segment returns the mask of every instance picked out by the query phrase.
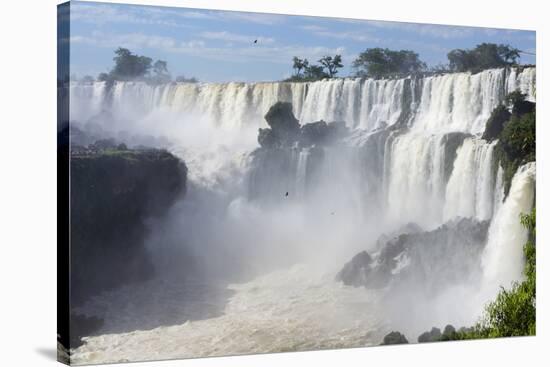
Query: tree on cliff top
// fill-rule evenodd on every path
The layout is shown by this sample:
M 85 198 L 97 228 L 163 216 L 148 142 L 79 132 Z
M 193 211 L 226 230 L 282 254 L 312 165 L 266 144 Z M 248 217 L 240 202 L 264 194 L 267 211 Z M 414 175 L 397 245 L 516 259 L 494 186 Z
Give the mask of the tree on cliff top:
M 293 59 L 293 68 L 295 71 L 295 76 L 299 76 L 301 75 L 301 71 L 307 69 L 309 66 L 309 62 L 306 58 L 302 59 L 301 59 L 296 56 L 294 56 Z
M 113 59 L 115 64 L 109 73 L 99 73 L 97 80 L 111 82 L 116 81 L 141 80 L 154 83 L 165 83 L 171 81 L 171 77 L 167 66 L 167 62 L 162 60 L 158 60 L 153 63 L 153 59 L 149 57 L 135 54 L 128 49 L 120 47 L 114 51 L 115 55 Z M 151 70 L 153 73 L 151 76 Z
M 323 67 L 327 69 L 328 76 L 332 78 L 333 76 L 337 74 L 338 70 L 338 69 L 343 67 L 341 55 L 338 54 L 333 57 L 328 55 L 323 57 L 319 60 L 319 62 Z
M 113 58 L 115 65 L 110 73 L 116 80 L 127 80 L 145 77 L 149 72 L 152 66 L 152 59 L 149 57 L 133 54 L 130 50 L 120 47 L 115 52 L 115 57 Z
M 449 67 L 451 71 L 462 72 L 467 71 L 478 72 L 485 69 L 502 67 L 514 65 L 520 57 L 520 50 L 504 44 L 482 43 L 471 49 L 455 49 L 446 54 L 449 61 Z
M 396 51 L 385 48 L 369 48 L 359 54 L 359 56 L 353 61 L 352 65 L 355 70 L 357 76 L 378 78 L 387 76 L 408 74 L 420 72 L 426 70 L 427 66 L 425 62 L 421 61 L 418 54 L 410 50 L 402 50 Z

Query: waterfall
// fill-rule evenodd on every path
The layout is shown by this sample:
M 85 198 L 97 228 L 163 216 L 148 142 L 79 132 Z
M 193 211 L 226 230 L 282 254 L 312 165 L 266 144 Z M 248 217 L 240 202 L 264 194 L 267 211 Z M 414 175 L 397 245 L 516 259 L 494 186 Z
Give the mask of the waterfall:
M 418 221 L 427 226 L 431 226 L 440 220 L 442 197 L 444 190 L 444 150 L 443 135 L 434 135 L 426 136 L 412 133 L 399 136 L 392 142 L 389 154 L 389 179 L 387 191 L 387 200 L 390 218 L 403 223 L 414 221 Z M 426 214 L 421 217 L 417 216 L 420 210 Z
M 486 70 L 477 74 L 459 73 L 397 79 L 336 79 L 311 82 L 213 83 L 171 83 L 157 86 L 141 82 L 71 84 L 71 125 L 107 137 L 119 137 L 131 147 L 142 144 L 140 134 L 182 158 L 188 167 L 188 192 L 167 217 L 152 222 L 163 251 L 174 245 L 176 254 L 192 253 L 181 261 L 182 268 L 197 266 L 205 274 L 230 285 L 232 293 L 217 314 L 168 327 L 91 337 L 74 354 L 86 362 L 91 354 L 103 361 L 115 355 L 124 358 L 163 350 L 162 357 L 268 352 L 357 345 L 378 344 L 388 325 L 412 337 L 436 324 L 472 325 L 498 289 L 522 278 L 523 261 L 522 248 L 528 236 L 518 216 L 531 210 L 535 193 L 535 162 L 519 167 L 504 201 L 505 172 L 495 161 L 497 143 L 481 139 L 490 114 L 510 92 L 518 89 L 535 101 L 535 67 Z M 344 122 L 349 129 L 333 140 L 321 139 L 277 141 L 270 148 L 258 146 L 258 128 L 268 127 L 263 115 L 278 101 L 291 102 L 294 114 L 302 125 L 316 121 Z M 359 253 L 388 260 L 377 264 L 379 273 L 410 281 L 400 288 L 358 289 L 342 285 L 333 279 L 347 261 Z M 187 285 L 163 280 L 147 285 L 156 291 L 175 284 L 181 297 L 173 301 L 170 287 L 166 293 L 167 303 L 156 300 L 153 308 L 161 306 L 175 312 L 204 309 L 206 298 L 209 307 L 218 300 Z M 126 309 L 115 304 L 107 316 L 127 318 Z M 319 124 L 334 134 L 338 124 Z M 135 302 L 130 287 L 121 297 Z M 167 338 L 191 342 L 165 343 Z M 144 305 L 151 297 L 148 291 L 144 293 Z M 151 249 L 160 249 L 153 240 Z M 257 343 L 258 336 L 268 341 Z
M 245 126 L 265 127 L 263 116 L 276 101 L 292 102 L 295 114 L 301 122 L 306 123 L 322 119 L 326 121 L 345 121 L 348 126 L 361 128 L 370 131 L 397 123 L 406 110 L 415 114 L 411 124 L 416 130 L 433 132 L 442 131 L 457 131 L 479 134 L 483 132 L 484 124 L 494 107 L 503 100 L 505 94 L 517 88 L 528 95 L 528 99 L 534 99 L 535 68 L 526 68 L 520 72 L 516 69 L 493 69 L 474 74 L 458 73 L 427 77 L 419 80 L 403 79 L 337 79 L 303 83 L 286 82 L 238 83 L 172 83 L 164 85 L 152 85 L 142 82 L 116 82 L 109 92 L 104 82 L 97 82 L 92 85 L 71 84 L 71 110 L 73 119 L 85 121 L 100 112 L 110 92 L 113 95 L 111 107 L 114 113 L 132 116 L 143 116 L 157 109 L 165 109 L 178 114 L 199 116 L 201 120 L 229 129 Z M 406 94 L 411 94 L 412 103 L 404 109 Z
M 307 167 L 308 157 L 310 153 L 308 148 L 303 148 L 299 153 L 298 157 L 296 177 L 296 193 L 300 199 L 305 196 L 307 183 Z
M 343 121 L 355 131 L 348 143 L 363 151 L 354 169 L 365 173 L 370 191 L 378 190 L 377 202 L 386 203 L 385 211 L 388 217 L 399 222 L 418 221 L 429 227 L 458 216 L 472 217 L 481 220 L 490 219 L 498 200 L 492 162 L 495 143 L 488 144 L 479 138 L 492 111 L 505 97 L 506 93 L 518 89 L 534 101 L 536 68 L 528 67 L 493 69 L 474 74 L 456 73 L 417 78 L 391 79 L 336 79 L 302 83 L 288 82 L 236 83 L 174 83 L 153 86 L 143 82 L 117 82 L 109 89 L 103 81 L 88 85 L 74 83 L 71 87 L 71 118 L 83 124 L 106 112 L 126 120 L 122 125 L 115 122 L 101 126 L 106 130 L 127 130 L 145 120 L 147 132 L 168 114 L 175 125 L 185 120 L 190 127 L 181 134 L 192 135 L 191 128 L 212 127 L 208 132 L 226 145 L 242 138 L 242 131 L 248 131 L 246 149 L 250 150 L 256 128 L 267 126 L 263 116 L 276 101 L 291 101 L 296 116 L 302 124 L 318 120 Z M 304 150 L 296 158 L 297 170 L 292 178 L 299 193 L 304 193 L 307 173 L 306 166 L 308 152 Z M 428 214 L 418 219 L 419 209 Z M 218 162 L 213 162 L 210 167 L 219 167 Z
M 512 68 L 510 72 L 508 77 L 506 81 L 506 89 L 507 93 L 513 92 L 518 89 L 523 93 L 526 94 L 526 99 L 533 102 L 535 101 L 536 89 L 536 68 L 527 68 L 520 72 L 516 68 Z
M 162 85 L 151 85 L 141 82 L 116 82 L 110 91 L 102 81 L 90 85 L 74 84 L 71 88 L 71 119 L 84 122 L 105 111 L 128 120 L 125 128 L 149 115 L 151 123 L 164 117 L 161 113 L 170 113 L 172 120 L 184 119 L 191 120 L 192 126 L 211 126 L 238 140 L 239 131 L 249 130 L 251 137 L 257 127 L 265 127 L 264 113 L 277 101 L 292 102 L 295 114 L 302 124 L 322 119 L 326 121 L 343 121 L 357 132 L 349 143 L 365 150 L 355 169 L 367 173 L 370 188 L 376 188 L 383 197 L 375 199 L 385 204 L 388 217 L 399 222 L 419 221 L 430 227 L 457 216 L 473 217 L 482 220 L 491 218 L 496 203 L 495 178 L 492 169 L 492 154 L 495 144 L 488 144 L 479 139 L 492 110 L 503 100 L 506 93 L 518 89 L 527 94 L 529 99 L 534 99 L 536 68 L 491 69 L 476 74 L 458 73 L 431 76 L 423 78 L 387 79 L 337 79 L 303 83 L 284 82 L 274 83 L 173 83 Z M 307 151 L 302 151 L 297 158 L 298 169 L 293 177 L 298 193 L 305 191 Z M 387 128 L 404 121 L 409 129 L 394 129 L 390 132 Z M 461 144 L 462 135 L 451 134 L 468 134 L 473 135 Z M 104 129 L 122 129 L 115 122 Z M 419 209 L 428 214 L 417 219 Z M 372 133 L 387 130 L 385 134 Z
M 475 218 L 479 220 L 487 220 L 491 218 L 495 199 L 494 190 L 494 183 L 492 170 L 493 156 L 493 152 L 497 142 L 487 143 L 483 140 L 472 138 L 467 138 L 457 152 L 457 156 L 454 163 L 453 171 L 447 186 L 446 191 L 444 214 L 444 220 L 450 220 L 453 216 L 468 217 Z
M 505 201 L 493 218 L 489 230 L 488 241 L 482 259 L 484 274 L 487 283 L 498 289 L 499 285 L 508 288 L 511 282 L 522 278 L 523 264 L 523 246 L 527 240 L 528 232 L 520 223 L 520 214 L 528 214 L 531 210 L 534 203 L 536 167 L 534 161 L 521 166 L 513 177 L 510 191 Z

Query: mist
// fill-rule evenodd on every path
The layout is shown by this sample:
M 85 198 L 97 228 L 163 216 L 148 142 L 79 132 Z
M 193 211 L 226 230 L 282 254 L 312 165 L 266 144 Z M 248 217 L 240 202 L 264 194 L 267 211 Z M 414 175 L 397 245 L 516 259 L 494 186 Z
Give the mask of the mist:
M 185 162 L 188 169 L 187 189 L 164 217 L 149 219 L 146 244 L 155 268 L 155 279 L 101 294 L 78 311 L 105 318 L 104 334 L 138 331 L 124 350 L 110 350 L 109 342 L 92 338 L 80 350 L 81 356 L 103 344 L 110 361 L 128 352 L 136 359 L 150 359 L 152 349 L 166 357 L 177 357 L 375 345 L 387 331 L 400 330 L 413 342 L 422 331 L 451 324 L 457 327 L 472 325 L 481 314 L 484 304 L 493 298 L 500 288 L 522 278 L 522 247 L 528 233 L 518 224 L 519 214 L 530 211 L 534 195 L 534 164 L 522 167 L 514 177 L 509 195 L 504 199 L 502 177 L 492 168 L 494 145 L 479 138 L 490 112 L 504 97 L 506 90 L 521 86 L 530 93 L 535 71 L 527 69 L 520 74 L 497 68 L 472 75 L 465 73 L 412 79 L 382 80 L 347 79 L 306 83 L 281 83 L 175 84 L 152 86 L 137 82 L 116 82 L 110 91 L 101 81 L 88 86 L 76 85 L 71 90 L 71 119 L 76 127 L 97 138 L 114 138 L 134 147 L 151 146 L 167 149 Z M 320 120 L 345 122 L 349 134 L 333 143 L 306 147 L 298 145 L 276 150 L 259 147 L 257 130 L 268 126 L 263 116 L 276 101 L 290 102 L 301 125 Z M 374 260 L 369 271 L 380 275 L 380 283 L 349 286 L 336 279 L 345 264 L 363 250 Z M 162 345 L 166 337 L 186 345 L 172 348 Z M 396 256 L 389 253 L 391 240 L 400 246 Z M 217 349 L 205 341 L 215 337 Z

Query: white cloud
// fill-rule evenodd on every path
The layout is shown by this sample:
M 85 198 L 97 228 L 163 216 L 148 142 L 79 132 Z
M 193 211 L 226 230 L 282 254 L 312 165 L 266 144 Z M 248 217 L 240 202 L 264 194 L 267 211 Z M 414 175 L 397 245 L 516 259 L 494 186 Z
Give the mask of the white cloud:
M 377 43 L 380 42 L 379 38 L 371 36 L 365 32 L 343 32 L 321 31 L 317 31 L 319 32 L 314 32 L 316 35 L 324 37 L 341 39 L 346 40 L 350 40 L 362 42 L 373 42 Z
M 231 21 L 242 21 L 266 25 L 272 25 L 281 24 L 285 22 L 287 16 L 281 15 L 272 14 L 256 13 L 243 12 L 229 11 L 221 11 L 216 13 L 221 19 Z
M 159 9 L 144 7 L 142 8 L 130 6 L 114 6 L 105 4 L 97 5 L 75 3 L 71 5 L 71 14 L 70 16 L 72 21 L 80 21 L 99 25 L 103 25 L 109 23 L 125 23 L 145 25 L 156 25 L 172 27 L 182 27 L 187 28 L 189 25 L 166 18 L 159 13 Z
M 333 38 L 345 40 L 351 40 L 361 42 L 373 42 L 377 43 L 380 42 L 380 39 L 371 35 L 366 32 L 362 31 L 333 31 L 325 27 L 317 25 L 305 25 L 300 27 L 300 28 L 309 32 L 317 36 L 322 37 Z
M 101 25 L 107 23 L 122 23 L 145 24 L 160 25 L 172 27 L 191 27 L 183 21 L 187 19 L 248 22 L 267 25 L 282 24 L 285 20 L 284 16 L 268 14 L 224 11 L 200 10 L 180 8 L 175 8 L 148 6 L 113 5 L 107 4 L 91 4 L 75 3 L 71 5 L 71 19 Z
M 397 29 L 412 32 L 437 38 L 451 39 L 468 37 L 472 35 L 477 28 L 469 27 L 453 26 L 429 24 L 404 23 L 402 22 L 377 21 L 367 21 L 368 25 L 380 28 L 393 29 Z
M 245 35 L 232 33 L 225 31 L 218 32 L 203 32 L 199 35 L 203 38 L 215 40 L 219 40 L 231 42 L 244 43 L 253 43 L 256 39 L 259 44 L 271 44 L 275 42 L 275 38 L 266 37 Z
M 300 28 L 307 31 L 315 32 L 326 31 L 327 29 L 328 28 L 316 25 L 303 25 L 305 26 L 301 26 Z
M 290 64 L 293 56 L 305 57 L 311 60 L 316 60 L 325 55 L 344 54 L 346 49 L 342 47 L 333 48 L 320 46 L 286 45 L 287 46 L 271 45 L 263 46 L 259 43 L 240 47 L 211 47 L 202 40 L 179 41 L 171 37 L 148 35 L 141 33 L 115 34 L 108 34 L 97 31 L 90 36 L 76 35 L 71 38 L 71 42 L 92 45 L 99 47 L 110 48 L 125 47 L 133 51 L 145 48 L 154 49 L 173 54 L 182 54 L 214 60 L 241 62 L 259 61 L 286 64 Z

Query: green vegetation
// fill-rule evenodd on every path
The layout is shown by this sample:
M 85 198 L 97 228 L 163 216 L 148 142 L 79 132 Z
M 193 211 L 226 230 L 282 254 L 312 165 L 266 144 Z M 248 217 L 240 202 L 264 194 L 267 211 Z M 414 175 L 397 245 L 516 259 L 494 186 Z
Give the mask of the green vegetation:
M 378 78 L 399 75 L 411 74 L 425 71 L 427 67 L 425 62 L 421 61 L 418 54 L 409 50 L 394 51 L 386 48 L 370 48 L 360 53 L 357 59 L 353 61 L 353 67 L 356 71 L 356 75 L 362 77 L 367 77 Z
M 511 184 L 511 180 L 518 167 L 525 163 L 535 160 L 536 148 L 535 134 L 536 124 L 536 112 L 531 112 L 521 116 L 513 115 L 510 120 L 506 125 L 500 135 L 496 148 L 496 153 L 504 171 L 505 192 L 508 193 Z
M 499 139 L 495 149 L 496 158 L 495 161 L 495 170 L 499 163 L 503 169 L 505 194 L 507 195 L 510 187 L 512 178 L 520 165 L 536 160 L 536 106 L 534 102 L 524 101 L 526 96 L 519 91 L 515 91 L 505 96 L 505 101 L 506 105 L 499 105 L 493 111 L 487 123 L 483 138 L 489 140 Z M 511 108 L 512 113 L 508 112 Z
M 335 76 L 338 72 L 338 69 L 343 67 L 341 55 L 335 55 L 334 58 L 330 56 L 325 56 L 320 59 L 319 62 L 323 67 L 327 69 L 328 76 L 331 78 Z
M 455 49 L 446 54 L 449 61 L 449 70 L 455 72 L 461 72 L 470 71 L 475 73 L 486 69 L 510 66 L 517 64 L 517 61 L 520 56 L 520 51 L 514 48 L 509 45 L 489 43 L 482 43 L 471 49 Z
M 419 336 L 418 341 L 424 342 L 489 338 L 517 336 L 527 336 L 536 334 L 536 209 L 535 206 L 529 214 L 522 214 L 519 219 L 522 224 L 529 232 L 529 237 L 523 248 L 525 261 L 524 272 L 525 280 L 514 283 L 509 290 L 502 288 L 496 299 L 487 305 L 479 322 L 471 328 L 462 328 L 456 331 L 449 324 L 442 335 L 437 328 L 432 328 L 431 332 L 426 332 Z
M 181 75 L 176 77 L 175 81 L 179 83 L 198 83 L 198 79 L 197 79 L 194 77 L 188 78 L 183 75 Z
M 286 80 L 295 82 L 304 81 L 312 81 L 321 80 L 327 78 L 333 78 L 338 73 L 338 69 L 343 67 L 341 55 L 329 56 L 327 55 L 318 60 L 319 65 L 310 65 L 309 61 L 305 58 L 301 59 L 297 57 L 293 57 L 293 68 L 295 71 L 294 75 Z
M 529 239 L 525 244 L 523 249 L 525 260 L 524 274 L 526 279 L 521 282 L 517 282 L 508 290 L 502 289 L 495 300 L 488 305 L 482 319 L 476 326 L 472 336 L 477 336 L 487 338 L 513 336 L 536 335 L 536 244 L 536 208 L 533 208 L 530 214 L 522 214 L 520 218 L 521 223 L 529 232 Z
M 104 81 L 110 84 L 116 81 L 144 81 L 153 84 L 162 84 L 171 82 L 172 78 L 168 68 L 167 62 L 163 60 L 156 60 L 153 64 L 153 59 L 149 57 L 135 54 L 128 49 L 120 47 L 114 51 L 115 55 L 113 59 L 115 64 L 109 73 L 100 73 L 97 78 L 98 81 Z M 184 82 L 197 82 L 196 78 L 190 78 L 178 77 L 175 81 Z
M 467 71 L 475 73 L 491 68 L 517 66 L 521 51 L 509 45 L 489 43 L 482 43 L 471 49 L 454 49 L 447 54 L 448 64 L 439 64 L 429 68 L 425 62 L 421 60 L 418 54 L 411 50 L 391 50 L 387 48 L 369 48 L 359 54 L 357 58 L 352 62 L 352 66 L 355 71 L 354 76 L 358 77 L 381 78 L 389 78 L 402 77 L 410 75 L 425 75 Z M 302 59 L 295 56 L 293 62 L 294 75 L 286 81 L 311 81 L 335 77 L 339 68 L 343 67 L 341 56 L 336 54 L 335 58 L 327 55 L 319 60 L 320 65 L 311 65 L 307 59 Z

